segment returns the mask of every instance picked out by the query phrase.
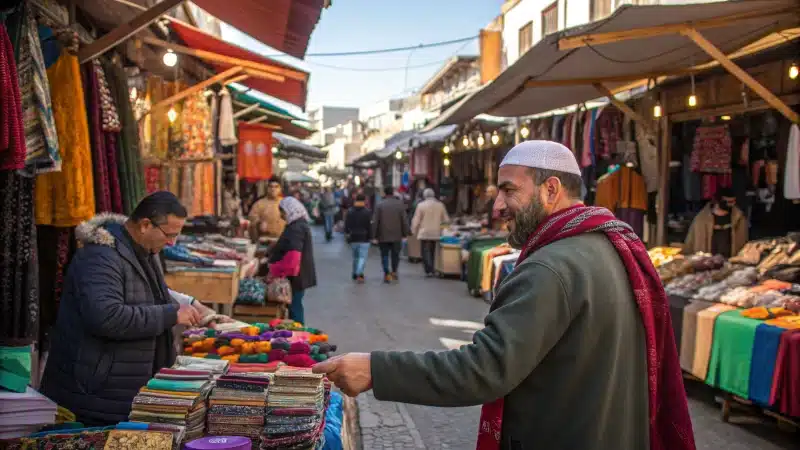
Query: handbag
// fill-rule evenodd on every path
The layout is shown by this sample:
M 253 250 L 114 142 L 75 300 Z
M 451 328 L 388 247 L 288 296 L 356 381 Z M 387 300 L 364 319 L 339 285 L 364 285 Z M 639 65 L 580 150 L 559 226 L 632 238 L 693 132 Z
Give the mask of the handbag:
M 269 302 L 273 302 L 285 304 L 292 304 L 292 291 L 290 283 L 287 278 L 276 278 L 267 283 L 267 299 Z

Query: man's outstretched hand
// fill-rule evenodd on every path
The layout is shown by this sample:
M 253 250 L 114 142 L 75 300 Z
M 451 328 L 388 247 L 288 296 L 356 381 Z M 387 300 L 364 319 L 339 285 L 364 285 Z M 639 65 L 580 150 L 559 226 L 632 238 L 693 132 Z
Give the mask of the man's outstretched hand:
M 353 397 L 372 388 L 370 354 L 366 353 L 350 353 L 335 357 L 317 364 L 313 366 L 313 372 L 324 374 L 339 388 L 348 396 Z

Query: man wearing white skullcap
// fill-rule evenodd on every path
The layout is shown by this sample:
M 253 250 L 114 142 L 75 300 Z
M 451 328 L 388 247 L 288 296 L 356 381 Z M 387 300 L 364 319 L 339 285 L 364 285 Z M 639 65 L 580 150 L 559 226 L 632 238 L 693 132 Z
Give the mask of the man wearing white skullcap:
M 350 354 L 318 364 L 313 370 L 327 376 L 349 396 L 373 389 L 376 399 L 434 406 L 457 406 L 482 405 L 477 450 L 520 449 L 579 450 L 695 450 L 695 445 L 665 293 L 643 244 L 628 225 L 619 221 L 606 209 L 584 206 L 580 200 L 582 181 L 578 165 L 571 151 L 557 142 L 527 141 L 512 148 L 500 164 L 495 211 L 510 224 L 509 244 L 522 250 L 514 271 L 495 288 L 495 298 L 483 328 L 474 334 L 471 343 L 456 350 L 423 353 L 374 351 L 370 354 Z

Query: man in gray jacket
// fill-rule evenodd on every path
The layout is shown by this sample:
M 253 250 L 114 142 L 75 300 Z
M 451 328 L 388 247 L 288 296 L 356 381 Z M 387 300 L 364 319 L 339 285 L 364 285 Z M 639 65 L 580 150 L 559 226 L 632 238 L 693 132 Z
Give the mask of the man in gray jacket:
M 494 207 L 510 224 L 509 244 L 524 251 L 513 272 L 497 286 L 495 299 L 481 329 L 473 335 L 472 343 L 455 350 L 435 352 L 384 351 L 343 355 L 315 365 L 314 372 L 324 373 L 349 396 L 373 389 L 376 399 L 442 407 L 483 405 L 478 436 L 478 449 L 621 450 L 669 449 L 688 450 L 695 449 L 664 289 L 642 244 L 628 225 L 615 219 L 608 210 L 583 206 L 580 201 L 582 180 L 580 169 L 571 151 L 560 143 L 528 140 L 511 149 L 502 162 L 498 174 L 500 192 Z
M 373 219 L 373 236 L 379 245 L 382 259 L 384 274 L 384 283 L 390 283 L 398 280 L 399 259 L 402 248 L 402 240 L 410 234 L 409 226 L 405 203 L 400 199 L 394 196 L 394 190 L 392 186 L 386 186 L 384 190 L 384 196 L 381 202 L 375 208 Z
M 188 212 L 171 192 L 156 192 L 142 200 L 129 218 L 116 214 L 101 214 L 79 225 L 75 232 L 81 246 L 70 263 L 64 283 L 64 288 L 42 385 L 43 393 L 60 405 L 75 413 L 79 421 L 89 426 L 113 424 L 127 419 L 134 396 L 159 369 L 173 365 L 176 353 L 172 330 L 175 325 L 195 326 L 212 311 L 190 297 L 168 290 L 157 255 L 165 246 L 174 243 L 183 227 Z

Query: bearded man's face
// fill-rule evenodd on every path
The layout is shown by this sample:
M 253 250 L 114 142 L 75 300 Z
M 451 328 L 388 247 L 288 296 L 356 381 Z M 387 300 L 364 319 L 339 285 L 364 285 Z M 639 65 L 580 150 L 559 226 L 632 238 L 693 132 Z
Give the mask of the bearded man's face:
M 528 167 L 507 165 L 500 168 L 498 172 L 498 183 L 499 193 L 495 203 L 495 210 L 503 220 L 507 222 L 509 230 L 508 242 L 513 248 L 520 249 L 526 244 L 529 237 L 550 214 L 543 200 L 541 186 L 536 186 Z

